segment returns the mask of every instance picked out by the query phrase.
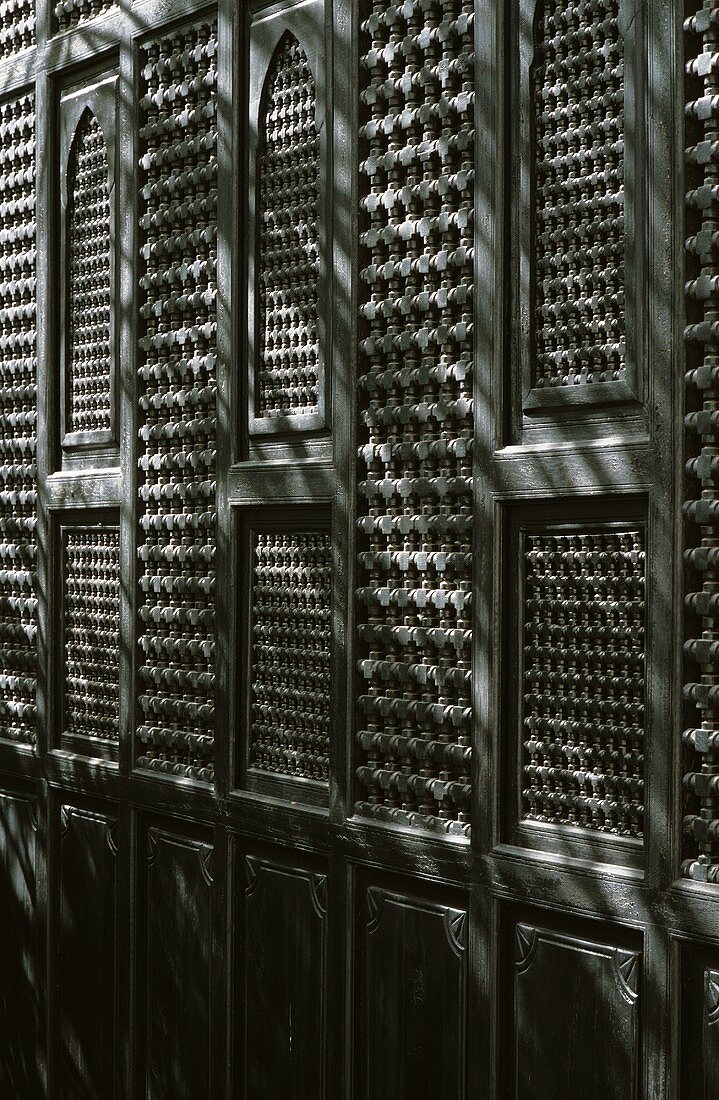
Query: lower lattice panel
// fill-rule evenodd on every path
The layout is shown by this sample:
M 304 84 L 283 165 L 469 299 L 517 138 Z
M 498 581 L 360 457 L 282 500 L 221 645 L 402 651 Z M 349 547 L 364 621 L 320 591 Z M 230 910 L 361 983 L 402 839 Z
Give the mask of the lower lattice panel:
M 329 761 L 330 694 L 330 634 L 331 541 L 329 531 L 276 531 L 255 532 L 252 547 L 252 599 L 250 767 L 288 777 L 327 782 Z
M 523 761 L 522 820 L 572 826 L 625 836 L 642 836 L 644 807 L 643 752 L 645 712 L 645 558 L 643 529 L 636 527 L 625 529 L 558 529 L 523 533 L 521 553 L 524 569 L 523 608 L 523 690 L 522 713 Z
M 63 539 L 64 623 L 64 737 L 118 741 L 119 675 L 120 545 L 119 528 L 65 530 Z

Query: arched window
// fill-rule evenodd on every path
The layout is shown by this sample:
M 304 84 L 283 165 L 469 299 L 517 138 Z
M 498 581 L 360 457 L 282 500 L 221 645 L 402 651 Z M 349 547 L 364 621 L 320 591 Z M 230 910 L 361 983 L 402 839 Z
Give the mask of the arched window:
M 110 272 L 111 268 L 110 225 L 110 207 L 106 143 L 98 119 L 87 110 L 81 117 L 71 147 L 68 169 L 68 232 L 67 409 L 67 428 L 71 433 L 111 430 Z
M 258 179 L 259 249 L 259 369 L 255 400 L 255 414 L 260 417 L 291 416 L 318 412 L 318 362 L 317 307 L 319 263 L 318 226 L 318 198 L 319 146 L 315 118 L 315 82 L 305 54 L 295 37 L 288 33 L 281 39 L 269 68 L 260 116 L 260 137 Z

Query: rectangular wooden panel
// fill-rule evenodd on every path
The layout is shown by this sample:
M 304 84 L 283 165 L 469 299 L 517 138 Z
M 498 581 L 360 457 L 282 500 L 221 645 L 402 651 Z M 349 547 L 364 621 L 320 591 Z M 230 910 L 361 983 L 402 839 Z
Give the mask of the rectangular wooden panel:
M 637 1100 L 639 1069 L 638 997 L 641 963 L 640 954 L 611 945 L 594 942 L 524 924 L 515 925 L 512 1040 L 507 1073 L 512 1075 L 505 1087 L 516 1100 L 557 1100 L 582 1096 L 582 1100 Z
M 325 967 L 327 919 L 326 910 L 326 875 L 249 856 L 245 860 L 246 877 L 244 959 L 245 974 L 244 991 L 245 1036 L 242 1074 L 246 1100 L 262 1096 L 296 1100 L 325 1097 Z
M 647 529 L 644 501 L 629 500 L 609 503 L 523 506 L 514 510 L 509 523 L 505 576 L 509 605 L 505 670 L 510 727 L 505 743 L 508 784 L 505 811 L 511 840 L 517 844 L 622 862 L 640 862 L 644 830 L 645 778 L 645 741 L 647 722 Z
M 115 822 L 113 818 L 65 804 L 60 811 L 60 857 L 57 937 L 58 971 L 58 1026 L 60 1049 L 61 1094 L 64 1100 L 93 1100 L 98 1097 L 109 1100 L 115 1095 L 115 911 L 116 855 L 113 830 Z
M 39 986 L 35 950 L 38 932 L 36 926 L 36 832 L 35 803 L 30 797 L 1 790 L 0 796 L 0 1096 L 34 1099 L 39 1093 L 37 1037 L 38 1033 Z
M 111 522 L 113 515 L 105 516 L 103 526 L 98 521 L 98 515 L 87 513 L 84 524 L 63 525 L 60 537 L 60 569 L 62 620 L 62 747 L 91 755 L 115 755 L 118 738 L 119 708 L 120 533 L 118 526 Z
M 141 1065 L 144 1069 L 141 1092 L 148 1100 L 196 1100 L 210 1093 L 210 1046 L 211 926 L 212 880 L 210 870 L 212 847 L 197 840 L 151 828 L 147 832 L 145 852 L 146 893 L 144 910 L 139 918 L 145 935 L 145 950 L 140 961 L 145 1044 Z
M 243 667 L 246 743 L 242 749 L 240 782 L 248 788 L 298 800 L 326 804 L 329 767 L 331 710 L 331 649 L 332 645 L 331 596 L 332 561 L 329 508 L 317 506 L 295 506 L 283 508 L 247 509 L 242 514 L 241 569 L 246 625 Z
M 512 47 L 516 52 L 513 195 L 511 204 L 513 261 L 516 283 L 513 335 L 521 372 L 526 429 L 543 409 L 565 405 L 584 406 L 628 401 L 639 395 L 643 305 L 636 283 L 641 279 L 641 241 L 635 238 L 634 224 L 641 211 L 641 189 L 635 186 L 635 171 L 642 143 L 640 103 L 643 21 L 625 0 L 592 0 L 578 8 L 570 1 L 518 0 L 509 7 L 514 26 Z M 600 116 L 590 106 L 599 101 L 604 105 Z
M 704 973 L 704 1017 L 703 1040 L 704 1100 L 719 1096 L 719 970 L 706 969 Z
M 642 528 L 613 528 L 570 525 L 525 532 L 521 541 L 524 576 L 523 714 L 522 735 L 526 739 L 523 772 L 523 820 L 574 825 L 619 836 L 641 836 L 643 831 L 644 651 L 645 534 Z
M 401 1096 L 432 1096 L 452 1100 L 465 1095 L 465 1042 L 466 910 L 438 902 L 425 900 L 372 886 L 366 891 L 359 919 L 359 946 L 357 1042 L 355 1057 L 359 1079 L 359 1095 L 365 1100 L 395 1100 Z
M 681 1027 L 678 1048 L 680 1057 L 681 1083 L 679 1094 L 682 1100 L 714 1100 L 719 1094 L 719 958 L 716 949 L 707 944 L 694 944 L 685 941 L 679 945 L 680 959 L 680 976 L 678 986 L 681 992 L 680 1005 L 680 1017 Z

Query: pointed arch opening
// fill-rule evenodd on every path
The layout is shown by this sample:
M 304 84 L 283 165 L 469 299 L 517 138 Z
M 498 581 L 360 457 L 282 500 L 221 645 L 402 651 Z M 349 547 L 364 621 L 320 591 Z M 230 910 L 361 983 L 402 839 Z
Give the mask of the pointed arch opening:
M 301 416 L 319 411 L 319 353 L 317 312 L 320 260 L 318 211 L 319 203 L 319 144 L 316 120 L 316 93 L 314 77 L 305 52 L 295 36 L 287 31 L 278 43 L 269 66 L 260 107 L 257 192 L 258 196 L 258 336 L 259 358 L 255 396 L 255 415 L 260 417 Z
M 110 197 L 107 147 L 101 126 L 94 114 L 87 108 L 79 119 L 69 152 L 67 178 L 67 309 L 66 374 L 67 378 L 66 429 L 73 433 L 110 431 L 112 427 L 111 275 Z

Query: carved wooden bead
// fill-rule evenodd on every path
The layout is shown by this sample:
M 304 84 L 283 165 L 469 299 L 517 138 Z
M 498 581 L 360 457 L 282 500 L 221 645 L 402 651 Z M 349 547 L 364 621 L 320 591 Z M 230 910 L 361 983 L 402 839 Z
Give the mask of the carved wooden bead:
M 359 492 L 358 609 L 359 673 L 366 688 L 357 698 L 358 726 L 357 812 L 388 821 L 468 835 L 471 791 L 471 593 L 473 406 L 472 402 L 474 157 L 473 5 L 456 0 L 430 5 L 413 0 L 399 7 L 376 0 L 362 25 L 361 88 L 361 323 L 359 388 L 361 429 Z
M 149 44 L 143 52 L 140 97 L 140 188 L 139 221 L 141 231 L 139 397 L 139 585 L 140 655 L 138 702 L 142 717 L 136 736 L 143 746 L 137 764 L 170 774 L 212 781 L 215 695 L 215 576 L 214 571 L 216 471 L 216 239 L 217 235 L 216 24 L 203 23 Z
M 0 143 L 2 150 L 0 180 L 0 533 L 3 539 L 0 548 L 0 736 L 19 741 L 35 741 L 36 642 L 36 469 L 35 464 L 36 434 L 35 265 L 35 183 L 34 96 L 28 95 L 0 103 Z

